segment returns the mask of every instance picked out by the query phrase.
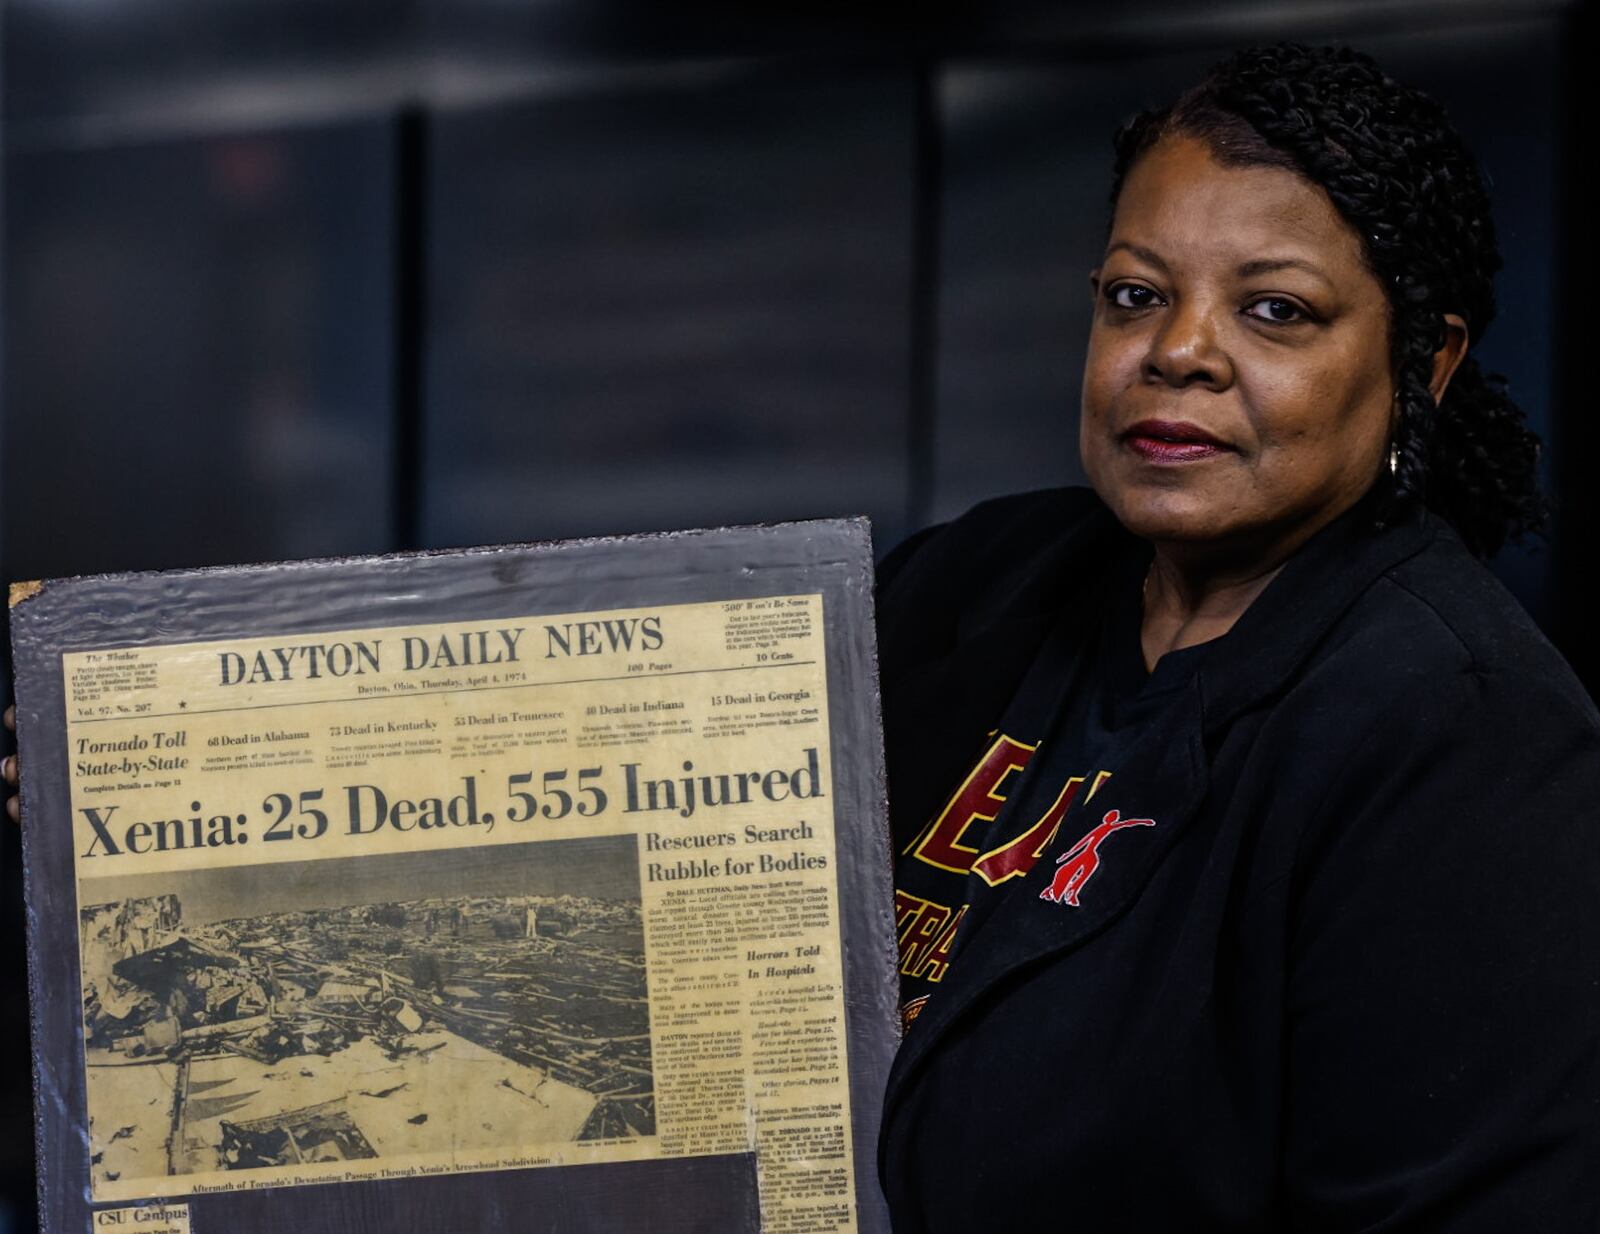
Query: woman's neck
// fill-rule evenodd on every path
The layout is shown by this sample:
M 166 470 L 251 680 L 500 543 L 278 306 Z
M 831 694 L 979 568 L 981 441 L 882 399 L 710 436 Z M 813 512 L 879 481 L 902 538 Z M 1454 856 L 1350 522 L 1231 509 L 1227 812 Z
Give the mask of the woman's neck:
M 1163 552 L 1159 545 L 1144 584 L 1141 642 L 1146 667 L 1150 672 L 1165 653 L 1205 642 L 1225 634 L 1282 568 L 1283 557 L 1255 566 L 1226 569 L 1203 568 Z
M 1153 672 L 1156 663 L 1168 652 L 1206 642 L 1226 634 L 1300 547 L 1330 524 L 1360 506 L 1371 492 L 1371 488 L 1313 521 L 1261 527 L 1246 536 L 1191 540 L 1152 540 L 1154 553 L 1144 585 L 1141 641 L 1146 669 Z

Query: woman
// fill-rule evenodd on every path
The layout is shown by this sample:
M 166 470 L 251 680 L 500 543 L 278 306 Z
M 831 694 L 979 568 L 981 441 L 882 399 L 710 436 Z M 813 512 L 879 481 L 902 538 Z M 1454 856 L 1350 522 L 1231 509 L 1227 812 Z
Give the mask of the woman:
M 1488 203 L 1473 163 L 1438 106 L 1351 50 L 1283 45 L 1239 53 L 1166 111 L 1139 116 L 1118 135 L 1111 233 L 1091 286 L 1096 303 L 1081 401 L 1080 447 L 1091 487 L 999 499 L 904 544 L 883 566 L 878 604 L 906 1033 L 886 1095 L 879 1168 L 898 1232 L 1018 1230 L 1044 1220 L 1074 1231 L 1600 1231 L 1600 718 L 1568 668 L 1477 558 L 1539 522 L 1535 437 L 1469 352 L 1492 318 L 1496 254 Z
M 1470 159 L 1436 107 L 1351 51 L 1282 46 L 1237 55 L 1169 111 L 1140 117 L 1119 136 L 1112 232 L 1091 284 L 1097 303 L 1083 390 L 1081 448 L 1092 486 L 993 501 L 902 546 L 884 565 L 879 596 L 886 733 L 899 856 L 896 900 L 908 1029 L 887 1094 L 879 1165 L 898 1233 L 1015 1231 L 1045 1219 L 1069 1231 L 1591 1231 L 1600 1227 L 1591 1169 L 1600 1158 L 1600 720 L 1565 665 L 1475 558 L 1538 521 L 1534 438 L 1469 353 L 1491 319 L 1495 251 L 1487 203 Z

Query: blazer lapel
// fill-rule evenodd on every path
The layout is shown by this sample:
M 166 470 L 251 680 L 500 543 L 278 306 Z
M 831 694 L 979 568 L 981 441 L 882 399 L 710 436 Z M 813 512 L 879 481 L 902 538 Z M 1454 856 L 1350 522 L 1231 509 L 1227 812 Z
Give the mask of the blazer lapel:
M 997 723 L 1048 625 L 1041 617 L 992 625 L 950 654 L 897 681 L 885 695 L 885 750 L 891 783 L 897 783 L 894 816 L 897 853 L 937 811 L 952 786 L 941 776 L 924 773 L 927 768 L 949 769 L 969 765 L 981 751 L 986 732 Z
M 1207 731 L 1216 732 L 1237 714 L 1279 691 L 1345 613 L 1381 575 L 1421 551 L 1439 535 L 1453 534 L 1439 518 L 1418 507 L 1404 513 L 1382 532 L 1373 532 L 1368 525 L 1372 498 L 1368 497 L 1315 534 L 1287 562 L 1206 659 L 1199 672 Z
M 902 827 L 920 828 L 943 803 L 951 788 L 949 776 L 979 755 L 985 735 L 997 724 L 1032 665 L 1038 650 L 1062 610 L 1078 604 L 1086 616 L 1100 604 L 1105 569 L 1117 552 L 1138 544 L 1103 508 L 1064 539 L 992 580 L 984 603 L 963 614 L 949 652 L 884 684 L 885 745 L 891 784 L 896 784 L 894 816 Z M 896 851 L 911 837 L 896 834 Z

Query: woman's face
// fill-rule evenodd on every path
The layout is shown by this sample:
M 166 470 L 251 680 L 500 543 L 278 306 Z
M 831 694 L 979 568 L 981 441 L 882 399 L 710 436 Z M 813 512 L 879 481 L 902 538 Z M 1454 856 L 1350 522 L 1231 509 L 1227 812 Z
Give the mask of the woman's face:
M 1363 263 L 1359 239 L 1318 186 L 1282 168 L 1222 166 L 1197 140 L 1169 137 L 1141 156 L 1124 181 L 1104 259 L 1091 278 L 1096 298 L 1082 394 L 1080 449 L 1090 483 L 1129 529 L 1145 537 L 1250 560 L 1278 559 L 1360 498 L 1386 463 L 1393 394 L 1387 343 L 1388 307 L 1382 285 Z

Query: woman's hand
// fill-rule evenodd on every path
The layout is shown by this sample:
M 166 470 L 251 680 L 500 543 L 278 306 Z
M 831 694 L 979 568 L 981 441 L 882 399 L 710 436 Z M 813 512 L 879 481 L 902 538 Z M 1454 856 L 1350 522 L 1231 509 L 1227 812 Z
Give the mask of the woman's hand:
M 20 822 L 20 803 L 15 791 L 18 785 L 18 761 L 16 755 L 10 755 L 3 760 L 3 779 L 9 790 L 6 795 L 6 813 L 13 822 Z M 15 705 L 5 709 L 3 720 L 5 728 L 14 733 L 16 728 L 15 715 Z

